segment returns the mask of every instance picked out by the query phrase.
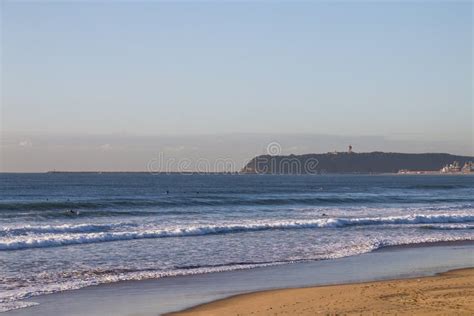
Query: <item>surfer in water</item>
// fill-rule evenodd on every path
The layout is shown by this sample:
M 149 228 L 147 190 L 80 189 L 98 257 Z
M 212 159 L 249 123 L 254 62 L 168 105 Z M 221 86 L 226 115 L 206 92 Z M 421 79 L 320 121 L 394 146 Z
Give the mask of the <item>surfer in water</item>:
M 79 211 L 76 211 L 72 209 L 68 210 L 68 213 L 71 215 L 79 215 Z

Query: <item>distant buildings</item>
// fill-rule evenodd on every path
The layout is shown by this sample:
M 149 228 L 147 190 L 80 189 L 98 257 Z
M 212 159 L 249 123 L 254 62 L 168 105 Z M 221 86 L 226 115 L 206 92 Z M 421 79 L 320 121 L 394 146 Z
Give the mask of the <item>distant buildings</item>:
M 442 173 L 458 173 L 462 170 L 461 169 L 460 165 L 458 161 L 454 161 L 454 162 L 443 167 L 440 171 Z
M 460 164 L 458 161 L 454 161 L 453 163 L 445 165 L 441 170 L 437 171 L 430 171 L 414 170 L 402 169 L 398 171 L 398 174 L 452 174 L 469 174 L 473 173 L 474 175 L 474 162 L 470 161 L 465 163 L 463 167 L 462 168 Z
M 332 154 L 335 155 L 347 153 L 350 154 L 354 153 L 353 151 L 353 147 L 354 146 L 350 145 L 349 144 L 347 152 L 339 152 L 336 150 L 335 150 L 332 152 L 328 152 L 328 154 Z
M 462 169 L 458 161 L 454 161 L 454 162 L 443 167 L 440 171 L 442 173 L 470 173 L 474 172 L 474 163 L 470 161 L 465 163 Z
M 464 173 L 474 173 L 474 162 L 466 162 L 463 167 L 461 171 Z

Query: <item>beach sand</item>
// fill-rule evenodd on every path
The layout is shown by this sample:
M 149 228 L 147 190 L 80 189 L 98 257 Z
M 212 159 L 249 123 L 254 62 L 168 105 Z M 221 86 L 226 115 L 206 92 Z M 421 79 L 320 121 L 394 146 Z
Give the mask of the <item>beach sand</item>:
M 321 314 L 325 315 L 370 314 L 425 315 L 474 315 L 474 268 L 449 271 L 435 276 L 428 277 L 338 285 L 322 286 L 307 288 L 273 290 L 239 295 L 195 307 L 181 312 L 173 313 L 168 315 L 310 315 Z

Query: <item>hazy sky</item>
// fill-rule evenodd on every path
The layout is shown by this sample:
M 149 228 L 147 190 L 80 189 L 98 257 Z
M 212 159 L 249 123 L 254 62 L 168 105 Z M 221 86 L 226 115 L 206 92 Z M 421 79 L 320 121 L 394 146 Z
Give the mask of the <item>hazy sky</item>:
M 175 139 L 175 147 L 197 148 L 197 156 L 212 156 L 214 152 L 229 150 L 223 155 L 234 157 L 254 154 L 265 147 L 265 141 L 293 135 L 290 142 L 302 144 L 315 134 L 313 147 L 307 150 L 330 151 L 343 145 L 320 140 L 322 134 L 349 140 L 364 139 L 362 148 L 390 150 L 389 143 L 398 151 L 454 151 L 460 154 L 473 154 L 473 19 L 472 2 L 385 2 L 289 3 L 263 2 L 217 3 L 104 2 L 100 4 L 83 1 L 75 3 L 38 1 L 26 2 L 1 1 L 2 107 L 1 171 L 41 171 L 55 168 L 61 160 L 60 168 L 73 170 L 104 169 L 108 164 L 97 157 L 120 142 L 120 158 L 113 170 L 140 170 L 152 152 L 162 151 L 161 145 Z M 238 139 L 239 149 L 215 146 L 203 146 L 201 152 L 198 139 L 207 143 L 214 136 L 230 141 Z M 139 155 L 136 151 L 137 142 L 148 148 Z M 71 152 L 75 153 L 77 160 L 70 161 Z M 283 144 L 289 150 L 292 144 Z

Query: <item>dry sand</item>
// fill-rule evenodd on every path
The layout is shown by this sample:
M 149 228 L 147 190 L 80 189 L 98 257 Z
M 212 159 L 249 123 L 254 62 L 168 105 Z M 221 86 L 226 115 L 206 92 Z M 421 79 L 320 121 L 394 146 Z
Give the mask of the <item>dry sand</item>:
M 244 294 L 198 306 L 172 315 L 315 315 L 319 314 L 326 315 L 370 314 L 375 315 L 385 314 L 408 315 L 474 315 L 474 268 L 455 270 L 429 277 L 339 285 L 323 286 L 307 288 L 275 290 Z

